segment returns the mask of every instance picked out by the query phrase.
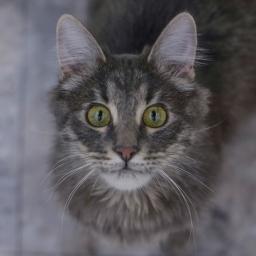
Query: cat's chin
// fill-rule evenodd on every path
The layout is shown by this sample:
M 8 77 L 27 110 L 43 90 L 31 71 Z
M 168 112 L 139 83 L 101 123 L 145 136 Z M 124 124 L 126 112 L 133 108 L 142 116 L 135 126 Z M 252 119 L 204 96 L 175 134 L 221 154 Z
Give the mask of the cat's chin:
M 136 173 L 123 172 L 123 173 L 118 172 L 114 173 L 112 172 L 110 173 L 106 172 L 101 174 L 102 177 L 107 184 L 111 187 L 118 190 L 125 191 L 132 191 L 143 187 L 147 185 L 150 181 L 152 177 L 149 173 L 140 173 L 136 172 Z

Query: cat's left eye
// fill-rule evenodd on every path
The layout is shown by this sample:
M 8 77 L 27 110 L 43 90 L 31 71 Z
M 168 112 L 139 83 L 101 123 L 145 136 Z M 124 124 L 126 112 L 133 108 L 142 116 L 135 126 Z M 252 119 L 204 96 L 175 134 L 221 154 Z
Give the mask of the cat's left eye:
M 99 128 L 104 127 L 109 125 L 111 121 L 111 115 L 109 109 L 104 106 L 100 104 L 98 104 L 90 107 L 86 114 L 86 119 L 89 124 L 94 127 Z

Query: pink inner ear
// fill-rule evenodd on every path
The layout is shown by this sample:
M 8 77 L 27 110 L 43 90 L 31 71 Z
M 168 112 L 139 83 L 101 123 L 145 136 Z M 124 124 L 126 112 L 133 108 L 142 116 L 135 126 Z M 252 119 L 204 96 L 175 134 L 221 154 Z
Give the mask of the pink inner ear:
M 192 80 L 194 80 L 195 76 L 194 66 L 192 65 L 186 65 L 184 66 L 178 71 L 176 75 L 180 77 L 184 77 L 188 78 Z

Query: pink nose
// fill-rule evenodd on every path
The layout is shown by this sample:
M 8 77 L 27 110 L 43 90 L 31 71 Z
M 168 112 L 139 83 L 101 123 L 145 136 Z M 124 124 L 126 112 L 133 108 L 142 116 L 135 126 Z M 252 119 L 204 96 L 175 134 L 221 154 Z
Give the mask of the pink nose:
M 120 146 L 115 149 L 115 150 L 121 157 L 124 161 L 128 161 L 137 153 L 138 149 L 135 147 L 124 147 Z

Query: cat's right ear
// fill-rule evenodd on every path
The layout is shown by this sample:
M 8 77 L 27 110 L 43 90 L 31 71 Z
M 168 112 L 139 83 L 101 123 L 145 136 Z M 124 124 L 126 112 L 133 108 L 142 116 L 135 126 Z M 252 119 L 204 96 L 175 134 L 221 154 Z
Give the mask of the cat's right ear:
M 61 77 L 65 77 L 70 75 L 73 72 L 77 70 L 83 70 L 89 75 L 93 73 L 100 63 L 105 62 L 106 60 L 104 53 L 95 39 L 92 35 L 77 19 L 70 15 L 64 14 L 59 20 L 57 26 L 57 48 L 58 60 L 60 67 Z

